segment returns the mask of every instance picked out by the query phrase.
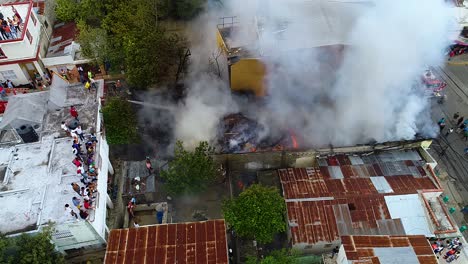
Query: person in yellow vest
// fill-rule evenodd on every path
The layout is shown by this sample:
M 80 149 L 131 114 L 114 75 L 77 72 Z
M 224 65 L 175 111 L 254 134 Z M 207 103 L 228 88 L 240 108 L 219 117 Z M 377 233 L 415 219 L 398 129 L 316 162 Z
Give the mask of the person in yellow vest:
M 90 87 L 91 85 L 89 81 L 86 81 L 85 85 L 85 89 L 89 91 L 90 91 Z

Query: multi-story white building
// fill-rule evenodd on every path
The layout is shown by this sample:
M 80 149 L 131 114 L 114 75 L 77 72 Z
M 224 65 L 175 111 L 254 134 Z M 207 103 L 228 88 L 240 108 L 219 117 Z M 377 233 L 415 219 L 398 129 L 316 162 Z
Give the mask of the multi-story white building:
M 109 149 L 102 126 L 102 118 L 100 98 L 103 93 L 103 81 L 99 82 L 98 94 L 85 91 L 81 85 L 70 85 L 59 76 L 54 75 L 50 91 L 16 95 L 9 99 L 13 101 L 19 98 L 25 111 L 9 111 L 16 103 L 9 104 L 0 124 L 0 190 L 0 202 L 3 206 L 0 212 L 0 232 L 12 235 L 28 232 L 37 232 L 46 226 L 54 225 L 53 240 L 57 248 L 61 251 L 86 247 L 101 246 L 105 243 L 108 230 L 106 223 L 107 206 L 113 207 L 107 192 L 107 183 L 108 173 L 114 173 L 108 157 Z M 94 161 L 98 172 L 97 190 L 95 202 L 95 210 L 89 210 L 90 216 L 88 220 L 74 217 L 65 211 L 65 204 L 69 204 L 77 214 L 80 210 L 72 204 L 72 198 L 81 196 L 73 190 L 71 183 L 78 183 L 81 187 L 85 186 L 80 181 L 81 177 L 72 161 L 75 156 L 72 152 L 72 139 L 60 130 L 61 121 L 74 121 L 69 113 L 69 105 L 76 105 L 81 125 L 86 132 L 95 132 L 98 142 L 94 151 Z M 7 138 L 8 131 L 16 131 L 19 136 Z M 42 108 L 42 119 L 33 114 Z
M 0 81 L 10 80 L 16 85 L 28 84 L 30 80 L 34 80 L 34 73 L 37 72 L 42 76 L 45 70 L 40 59 L 41 55 L 41 37 L 42 33 L 41 26 L 44 21 L 48 24 L 44 18 L 39 19 L 38 13 L 41 9 L 38 2 L 34 2 L 32 0 L 23 2 L 9 1 L 4 1 L 0 6 L 0 13 L 3 15 L 4 19 L 11 18 L 17 14 L 21 19 L 20 29 L 15 36 L 8 38 L 3 37 L 0 41 Z M 45 4 L 41 2 L 42 10 Z

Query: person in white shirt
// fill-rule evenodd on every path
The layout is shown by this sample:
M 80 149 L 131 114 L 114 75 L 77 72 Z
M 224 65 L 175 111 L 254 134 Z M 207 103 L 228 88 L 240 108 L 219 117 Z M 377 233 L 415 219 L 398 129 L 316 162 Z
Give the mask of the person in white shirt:
M 72 132 L 79 136 L 80 140 L 83 141 L 84 141 L 84 137 L 83 132 L 81 128 L 81 126 L 76 127 L 73 131 L 72 129 Z
M 68 136 L 70 136 L 70 130 L 65 121 L 62 121 L 61 126 L 61 128 L 65 131 Z
M 77 219 L 78 219 L 78 215 L 73 211 L 69 205 L 70 204 L 65 204 L 65 212 L 70 215 L 76 218 Z

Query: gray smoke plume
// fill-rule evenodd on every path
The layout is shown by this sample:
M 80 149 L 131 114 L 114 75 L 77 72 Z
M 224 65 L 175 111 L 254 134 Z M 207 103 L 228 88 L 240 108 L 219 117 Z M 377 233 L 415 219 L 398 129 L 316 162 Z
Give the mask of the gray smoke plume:
M 293 129 L 308 146 L 339 145 L 349 145 L 374 141 L 380 142 L 414 138 L 416 132 L 429 137 L 437 136 L 437 129 L 430 117 L 430 100 L 424 96 L 420 81 L 422 74 L 428 65 L 437 66 L 443 62 L 443 50 L 447 46 L 451 18 L 450 9 L 442 0 L 380 0 L 376 1 L 312 0 L 224 0 L 223 8 L 208 6 L 206 11 L 193 26 L 190 39 L 192 43 L 191 74 L 187 82 L 191 88 L 185 101 L 178 108 L 176 115 L 175 136 L 192 146 L 201 140 L 213 141 L 217 135 L 216 127 L 221 117 L 229 113 L 242 111 L 262 124 L 264 136 L 285 129 Z M 216 49 L 216 25 L 222 16 L 236 16 L 239 28 L 230 39 L 259 57 L 267 67 L 266 83 L 268 88 L 268 94 L 260 108 L 231 95 L 226 79 L 227 74 L 225 61 Z

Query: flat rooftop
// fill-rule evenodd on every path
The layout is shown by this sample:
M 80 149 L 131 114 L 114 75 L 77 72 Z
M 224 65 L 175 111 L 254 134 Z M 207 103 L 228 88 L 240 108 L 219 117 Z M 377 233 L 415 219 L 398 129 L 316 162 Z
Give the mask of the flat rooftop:
M 60 126 L 61 122 L 70 120 L 69 105 L 76 104 L 82 126 L 86 133 L 95 128 L 98 105 L 95 93 L 86 92 L 81 85 L 69 86 L 63 87 L 65 107 L 52 107 L 47 110 L 44 116 L 40 137 L 38 142 L 23 144 L 0 148 L 0 203 L 4 204 L 0 214 L 0 221 L 5 224 L 0 226 L 0 232 L 9 234 L 32 230 L 41 225 L 51 222 L 62 223 L 68 221 L 77 221 L 64 211 L 64 204 L 72 204 L 72 197 L 77 195 L 70 186 L 71 182 L 76 182 L 82 186 L 80 181 L 81 177 L 77 175 L 75 167 L 71 162 L 74 158 L 71 147 L 73 140 L 62 131 Z M 103 85 L 101 80 L 98 85 Z
M 24 38 L 25 34 L 25 29 L 27 25 L 26 23 L 34 23 L 28 18 L 31 8 L 32 10 L 32 5 L 27 1 L 23 1 L 19 2 L 15 1 L 11 1 L 8 3 L 1 2 L 0 5 L 0 13 L 2 13 L 5 19 L 9 18 L 12 19 L 15 13 L 13 12 L 12 7 L 14 7 L 20 16 L 22 20 L 22 32 L 18 32 L 17 35 L 17 39 L 21 39 Z M 15 40 L 13 37 L 12 39 L 4 40 L 0 40 L 0 43 L 9 42 L 7 41 Z M 8 4 L 6 5 L 3 4 Z
M 314 244 L 322 241 L 331 242 L 339 240 L 342 235 L 424 235 L 431 238 L 437 234 L 457 233 L 456 228 L 447 213 L 442 207 L 439 197 L 442 191 L 431 170 L 425 166 L 425 162 L 416 149 L 404 151 L 391 151 L 370 155 L 337 155 L 317 158 L 317 167 L 280 169 L 278 171 L 287 207 L 288 218 L 293 244 Z
M 201 222 L 170 224 L 165 224 L 126 229 L 115 229 L 111 230 L 108 240 L 104 264 L 131 263 L 159 263 L 163 264 L 186 263 L 205 263 L 228 264 L 228 259 L 225 222 L 222 220 L 212 220 Z
M 80 178 L 69 164 L 74 157 L 70 150 L 71 138 L 55 139 L 51 137 L 45 137 L 41 142 L 17 145 L 6 149 L 0 149 L 1 166 L 6 166 L 6 171 L 1 186 L 0 201 L 3 205 L 0 215 L 0 221 L 6 224 L 0 226 L 0 233 L 12 233 L 33 230 L 39 225 L 45 224 L 50 221 L 59 223 L 73 219 L 65 213 L 63 206 L 67 203 L 71 204 L 72 197 L 76 195 L 70 187 L 71 182 L 79 182 Z
M 437 264 L 438 262 L 429 242 L 424 236 L 343 236 L 342 241 L 345 253 L 349 263 L 356 264 L 362 264 L 366 263 L 370 264 L 374 263 L 383 264 L 401 263 L 412 264 Z

